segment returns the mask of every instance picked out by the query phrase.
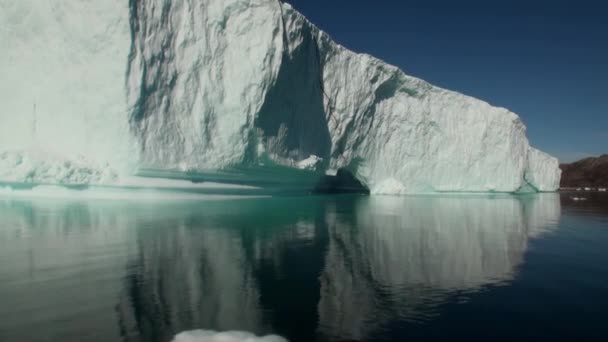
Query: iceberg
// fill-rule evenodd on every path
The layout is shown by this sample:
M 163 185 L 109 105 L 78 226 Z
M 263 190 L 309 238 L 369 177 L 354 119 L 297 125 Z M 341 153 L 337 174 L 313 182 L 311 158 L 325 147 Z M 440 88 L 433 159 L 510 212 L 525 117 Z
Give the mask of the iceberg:
M 54 2 L 0 0 L 1 39 L 7 48 L 0 58 L 0 99 L 4 105 L 0 115 L 0 151 L 40 150 L 45 157 L 34 162 L 36 174 L 46 174 L 45 183 L 114 184 L 143 170 L 161 170 L 184 175 L 239 169 L 239 183 L 247 183 L 247 170 L 273 169 L 277 166 L 322 174 L 350 173 L 374 194 L 394 194 L 440 192 L 506 192 L 555 191 L 559 186 L 560 173 L 557 160 L 529 146 L 525 126 L 516 114 L 465 95 L 436 87 L 372 56 L 352 52 L 332 40 L 290 5 L 278 0 L 138 0 L 127 2 L 119 0 Z M 68 161 L 96 176 L 66 178 L 65 173 L 46 170 Z M 15 179 L 37 180 L 20 173 L 24 170 L 12 162 L 1 164 L 0 181 Z M 85 159 L 91 164 L 80 167 Z M 53 163 L 48 156 L 58 156 Z

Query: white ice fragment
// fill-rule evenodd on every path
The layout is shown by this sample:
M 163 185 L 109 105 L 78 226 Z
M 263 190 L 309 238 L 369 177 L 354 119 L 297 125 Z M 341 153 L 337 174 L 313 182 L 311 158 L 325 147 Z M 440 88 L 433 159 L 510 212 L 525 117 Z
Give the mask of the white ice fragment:
M 113 184 L 117 182 L 118 176 L 116 172 L 108 165 L 100 165 L 90 160 L 83 156 L 77 156 L 73 159 L 69 159 L 61 155 L 51 154 L 47 151 L 33 150 L 0 150 L 0 180 L 6 182 L 23 183 L 46 184 L 80 185 L 103 184 Z
M 175 336 L 172 342 L 287 342 L 287 340 L 279 336 L 271 335 L 260 337 L 248 332 L 233 331 L 229 332 L 218 332 L 210 330 L 196 330 L 192 331 L 183 332 Z
M 296 163 L 296 167 L 300 169 L 311 170 L 316 170 L 318 165 L 324 160 L 314 155 L 312 155 L 308 158 L 303 160 Z

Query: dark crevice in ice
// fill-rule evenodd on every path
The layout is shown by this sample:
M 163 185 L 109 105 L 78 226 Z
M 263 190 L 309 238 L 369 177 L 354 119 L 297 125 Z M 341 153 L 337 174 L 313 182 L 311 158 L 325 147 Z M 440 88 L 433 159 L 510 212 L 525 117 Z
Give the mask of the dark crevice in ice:
M 364 185 L 346 169 L 340 169 L 335 176 L 324 176 L 317 185 L 312 193 L 321 194 L 354 193 L 359 194 L 370 194 L 369 189 Z
M 128 83 L 130 77 L 137 77 L 141 86 L 138 94 L 129 94 L 130 97 L 135 99 L 129 114 L 129 120 L 132 131 L 136 137 L 145 137 L 147 133 L 145 122 L 147 118 L 157 112 L 164 113 L 162 117 L 167 118 L 172 115 L 167 115 L 171 107 L 171 96 L 169 96 L 177 84 L 177 75 L 171 64 L 175 57 L 173 54 L 175 41 L 175 33 L 170 28 L 170 16 L 172 8 L 172 2 L 164 2 L 160 10 L 160 27 L 150 26 L 149 18 L 145 18 L 146 13 L 150 11 L 148 2 L 139 0 L 129 0 L 129 6 L 130 16 L 129 16 L 131 40 L 131 45 L 128 59 L 126 79 Z M 160 35 L 161 46 L 148 58 L 138 58 L 143 52 L 147 37 L 154 36 L 155 38 Z M 146 151 L 146 139 L 140 139 L 141 150 Z M 169 126 L 168 121 L 165 126 Z
M 323 73 L 322 64 L 319 59 L 317 42 L 310 26 L 302 25 L 300 34 L 303 39 L 301 43 L 291 51 L 285 46 L 282 58 L 281 65 L 276 81 L 268 92 L 255 122 L 255 126 L 263 131 L 263 137 L 269 152 L 280 157 L 301 160 L 313 155 L 329 160 L 331 145 L 331 139 L 327 123 L 324 102 L 324 92 L 321 86 Z M 283 36 L 288 34 L 284 28 Z

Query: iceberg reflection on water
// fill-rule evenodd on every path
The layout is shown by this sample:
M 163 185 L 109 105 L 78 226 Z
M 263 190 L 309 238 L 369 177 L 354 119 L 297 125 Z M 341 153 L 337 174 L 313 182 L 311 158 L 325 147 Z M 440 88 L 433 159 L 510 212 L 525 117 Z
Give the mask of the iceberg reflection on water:
M 560 215 L 559 195 L 552 195 L 519 198 L 506 196 L 490 199 L 483 197 L 373 197 L 358 206 L 353 222 L 336 214 L 337 210 L 329 210 L 327 216 L 330 237 L 325 269 L 321 278 L 321 300 L 319 306 L 320 328 L 324 333 L 344 339 L 363 339 L 374 329 L 395 319 L 417 322 L 431 319 L 441 313 L 440 304 L 451 296 L 461 296 L 464 301 L 467 295 L 485 286 L 506 284 L 516 276 L 517 267 L 523 262 L 529 239 L 557 226 Z
M 0 309 L 0 329 L 8 338 L 35 339 L 50 336 L 67 338 L 76 336 L 102 340 L 133 339 L 167 341 L 181 331 L 201 329 L 250 331 L 259 335 L 275 333 L 293 340 L 313 340 L 321 336 L 344 339 L 365 339 L 384 326 L 396 322 L 425 322 L 441 315 L 442 304 L 456 296 L 466 301 L 467 296 L 484 288 L 510 283 L 524 260 L 529 240 L 557 226 L 561 212 L 559 194 L 525 196 L 458 196 L 366 197 L 352 196 L 256 199 L 252 200 L 140 204 L 129 202 L 0 201 L 0 296 L 5 304 Z

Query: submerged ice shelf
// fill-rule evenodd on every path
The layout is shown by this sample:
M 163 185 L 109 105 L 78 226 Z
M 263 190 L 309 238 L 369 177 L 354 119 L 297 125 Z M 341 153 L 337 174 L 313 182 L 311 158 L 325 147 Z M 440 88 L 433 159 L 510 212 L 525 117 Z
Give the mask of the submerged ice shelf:
M 516 114 L 464 95 L 435 87 L 369 55 L 355 53 L 337 44 L 288 4 L 277 0 L 139 0 L 127 2 L 121 0 L 53 2 L 0 0 L 1 40 L 8 45 L 0 60 L 0 98 L 4 104 L 0 116 L 0 181 L 82 185 L 118 185 L 139 172 L 153 170 L 187 180 L 191 175 L 215 174 L 213 181 L 240 184 L 255 181 L 261 174 L 283 186 L 291 181 L 312 184 L 326 174 L 349 173 L 373 194 L 393 194 L 439 192 L 486 192 L 555 191 L 559 185 L 560 173 L 557 160 L 529 146 L 524 125 Z M 291 168 L 301 171 L 302 178 L 288 178 L 289 170 L 276 175 L 277 168 Z M 234 170 L 245 170 L 235 182 Z

